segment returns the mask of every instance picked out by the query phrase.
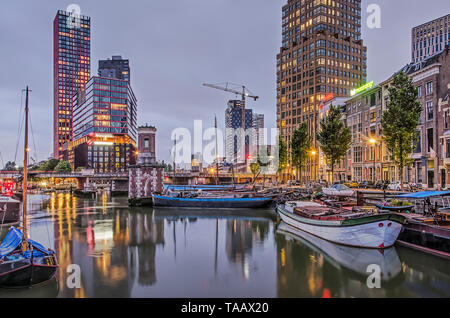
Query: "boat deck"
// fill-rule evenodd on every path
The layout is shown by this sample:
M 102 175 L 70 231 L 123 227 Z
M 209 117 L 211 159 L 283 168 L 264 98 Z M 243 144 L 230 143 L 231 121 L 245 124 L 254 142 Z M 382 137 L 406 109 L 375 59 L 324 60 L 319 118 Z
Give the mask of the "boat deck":
M 421 214 L 415 213 L 407 213 L 393 212 L 395 213 L 404 216 L 409 222 L 409 220 L 427 223 L 434 223 L 434 221 L 433 217 L 429 216 L 425 216 Z
M 314 219 L 332 221 L 349 219 L 367 216 L 374 214 L 372 211 L 366 208 L 354 209 L 347 210 L 345 209 L 338 209 L 324 206 L 322 207 L 298 207 L 294 209 L 294 213 L 300 216 L 309 218 Z

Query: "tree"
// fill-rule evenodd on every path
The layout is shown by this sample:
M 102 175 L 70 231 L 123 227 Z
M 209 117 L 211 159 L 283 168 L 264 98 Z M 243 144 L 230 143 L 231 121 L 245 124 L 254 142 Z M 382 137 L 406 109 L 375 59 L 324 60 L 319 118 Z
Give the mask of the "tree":
M 400 182 L 403 183 L 403 169 L 412 163 L 411 155 L 415 149 L 414 141 L 418 138 L 417 128 L 422 110 L 422 104 L 417 100 L 418 92 L 413 84 L 412 79 L 407 76 L 403 71 L 394 76 L 392 84 L 389 88 L 389 99 L 386 110 L 383 114 L 382 121 L 382 129 L 384 141 L 393 161 L 399 166 L 400 174 Z
M 45 162 L 40 166 L 39 170 L 44 171 L 55 171 L 56 166 L 58 165 L 60 161 L 57 159 L 51 159 Z
M 317 137 L 319 144 L 326 157 L 327 163 L 331 168 L 332 174 L 332 180 L 334 183 L 334 170 L 337 163 L 344 158 L 347 152 L 350 148 L 351 140 L 352 139 L 350 130 L 343 121 L 341 110 L 338 106 L 331 105 L 328 115 L 320 121 L 320 130 Z
M 278 168 L 277 172 L 279 173 L 285 170 L 287 166 L 288 161 L 287 146 L 285 141 L 281 135 L 279 135 L 278 154 Z
M 59 173 L 65 173 L 72 172 L 72 168 L 69 162 L 65 161 L 60 161 L 55 168 L 54 172 L 55 171 Z
M 260 173 L 263 174 L 263 187 L 265 183 L 265 175 L 271 171 L 272 171 L 271 166 L 273 162 L 272 163 L 271 157 L 269 153 L 269 149 L 267 145 L 260 145 L 259 153 L 257 159 L 257 161 L 260 167 Z
M 5 166 L 3 170 L 4 171 L 15 171 L 17 170 L 16 165 L 16 163 L 11 161 L 8 161 Z
M 251 163 L 250 168 L 253 175 L 253 178 L 255 182 L 255 180 L 257 175 L 260 171 L 261 166 L 260 168 L 259 159 L 257 162 Z
M 297 168 L 298 174 L 301 180 L 302 174 L 302 169 L 305 164 L 308 154 L 309 149 L 311 148 L 312 140 L 311 136 L 308 132 L 308 126 L 306 122 L 303 122 L 299 127 L 299 128 L 294 131 L 291 141 L 291 154 L 292 162 L 293 166 Z

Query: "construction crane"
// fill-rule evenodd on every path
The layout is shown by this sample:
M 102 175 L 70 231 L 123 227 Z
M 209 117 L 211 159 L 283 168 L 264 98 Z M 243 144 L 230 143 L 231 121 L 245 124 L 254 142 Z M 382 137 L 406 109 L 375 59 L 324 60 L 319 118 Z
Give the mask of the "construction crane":
M 224 83 L 225 87 L 219 85 L 222 85 L 220 84 L 209 84 L 207 83 L 203 84 L 203 86 L 212 88 L 228 92 L 233 93 L 237 95 L 241 95 L 242 97 L 242 101 L 246 102 L 245 101 L 247 97 L 250 98 L 254 99 L 256 101 L 260 98 L 257 96 L 252 95 L 252 93 L 243 85 L 239 85 L 226 82 L 228 83 Z M 242 91 L 239 91 L 230 87 L 231 85 L 235 86 L 239 86 L 242 87 Z
M 241 115 L 241 126 L 244 130 L 245 128 L 245 123 L 246 109 L 245 111 L 246 103 L 246 97 L 251 98 L 255 100 L 256 102 L 259 98 L 259 96 L 256 96 L 243 85 L 241 85 L 230 83 L 226 82 L 228 83 L 220 84 L 222 83 L 216 84 L 209 84 L 207 83 L 203 84 L 203 86 L 232 93 L 237 95 L 241 95 L 242 97 L 243 104 L 244 105 L 240 106 L 242 114 Z M 242 91 L 240 91 L 236 89 L 230 88 L 231 85 L 239 87 L 243 88 L 242 89 Z M 247 153 L 246 155 L 246 161 L 249 160 Z M 221 86 L 221 85 L 225 85 L 226 86 Z M 217 122 L 216 120 L 216 124 L 217 126 Z M 234 176 L 234 172 L 233 170 L 233 174 Z M 233 179 L 234 181 L 234 177 L 233 175 Z

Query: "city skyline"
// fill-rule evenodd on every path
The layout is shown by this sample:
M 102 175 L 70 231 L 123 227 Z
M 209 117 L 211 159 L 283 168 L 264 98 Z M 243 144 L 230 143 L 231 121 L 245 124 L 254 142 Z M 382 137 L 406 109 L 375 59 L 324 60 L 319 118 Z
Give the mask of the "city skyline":
M 82 0 L 78 2 L 84 15 L 91 17 L 91 74 L 95 74 L 98 61 L 116 55 L 121 55 L 130 60 L 135 91 L 139 103 L 138 124 L 148 123 L 157 126 L 157 160 L 170 161 L 170 134 L 177 126 L 192 129 L 194 120 L 202 119 L 205 127 L 214 126 L 214 113 L 224 113 L 226 102 L 232 97 L 227 94 L 208 90 L 200 85 L 204 82 L 236 82 L 245 85 L 262 98 L 257 102 L 249 102 L 247 107 L 266 116 L 266 128 L 276 127 L 276 57 L 281 41 L 281 8 L 288 1 L 279 1 L 258 6 L 256 1 L 248 0 L 239 5 L 233 3 L 198 1 L 195 6 L 181 2 L 169 3 L 130 4 L 129 10 L 113 10 L 115 1 L 110 1 L 107 6 Z M 17 140 L 15 135 L 18 128 L 21 91 L 28 84 L 32 90 L 30 102 L 35 145 L 31 144 L 32 154 L 38 149 L 37 160 L 46 159 L 52 152 L 52 117 L 53 107 L 52 58 L 52 20 L 58 10 L 65 10 L 70 3 L 50 1 L 44 5 L 29 2 L 23 3 L 6 2 L 0 15 L 1 39 L 3 43 L 11 43 L 11 49 L 2 51 L 0 56 L 5 63 L 0 80 L 0 104 L 9 111 L 10 116 L 3 116 L 0 123 L 5 141 L 0 150 L 4 163 L 14 159 Z M 393 3 L 381 1 L 362 1 L 362 37 L 367 48 L 367 79 L 379 83 L 411 60 L 410 35 L 413 27 L 442 16 L 442 9 L 448 2 L 435 0 L 435 8 L 417 1 L 397 1 Z M 382 29 L 369 29 L 365 22 L 368 15 L 365 9 L 373 2 L 381 7 Z M 164 19 L 164 11 L 180 21 L 172 24 Z M 409 20 L 400 22 L 395 18 L 401 10 Z M 126 25 L 110 22 L 121 16 Z M 167 118 L 167 109 L 171 109 L 176 116 Z M 250 15 L 255 13 L 255 7 L 257 14 L 250 24 Z M 22 157 L 19 146 L 17 161 Z M 219 128 L 225 124 L 219 117 Z M 27 47 L 34 51 L 32 55 L 27 51 Z

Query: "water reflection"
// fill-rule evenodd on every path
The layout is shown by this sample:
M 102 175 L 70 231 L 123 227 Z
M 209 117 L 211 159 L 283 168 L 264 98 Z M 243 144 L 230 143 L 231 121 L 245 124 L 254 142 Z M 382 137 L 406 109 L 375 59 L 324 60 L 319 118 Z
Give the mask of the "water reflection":
M 60 266 L 57 278 L 59 285 L 55 293 L 53 287 L 42 290 L 30 290 L 24 297 L 99 297 L 337 297 L 437 297 L 450 296 L 450 270 L 447 262 L 409 249 L 397 248 L 387 250 L 383 253 L 371 250 L 353 250 L 322 241 L 303 232 L 295 232 L 281 224 L 277 229 L 269 211 L 241 210 L 237 211 L 217 210 L 128 208 L 126 198 L 110 198 L 105 194 L 94 199 L 77 198 L 68 194 L 52 194 L 49 200 L 31 212 L 33 237 L 56 250 Z M 365 271 L 368 263 L 380 264 L 383 274 L 382 289 L 369 289 L 366 284 L 367 275 Z M 69 275 L 66 270 L 71 263 L 81 267 L 81 289 L 69 289 L 65 281 Z
M 47 215 L 47 222 L 37 222 L 41 215 L 34 214 L 33 231 L 36 235 L 45 236 L 48 231 L 59 259 L 60 268 L 58 279 L 60 283 L 59 297 L 193 297 L 226 296 L 247 297 L 254 296 L 256 291 L 264 287 L 266 296 L 275 296 L 275 262 L 274 251 L 265 247 L 272 230 L 272 223 L 270 219 L 258 217 L 259 212 L 251 211 L 232 212 L 195 210 L 183 211 L 176 210 L 130 209 L 126 206 L 126 198 L 110 198 L 104 195 L 94 199 L 80 199 L 67 194 L 53 194 L 48 203 L 44 204 L 41 212 Z M 78 264 L 81 269 L 81 289 L 68 289 L 66 282 L 68 275 L 66 268 L 71 264 Z M 272 287 L 268 289 L 264 280 L 267 266 L 271 267 L 272 277 Z
M 59 290 L 59 285 L 57 279 L 53 278 L 52 280 L 43 284 L 31 288 L 23 289 L 0 289 L 0 298 L 57 298 Z
M 278 297 L 285 297 L 415 297 L 448 297 L 450 293 L 450 273 L 447 261 L 428 255 L 400 247 L 395 247 L 382 251 L 341 246 L 324 240 L 294 228 L 281 222 L 278 227 L 276 240 L 278 253 Z M 367 279 L 372 272 L 366 272 L 371 264 L 379 265 L 381 270 L 381 288 L 368 288 Z

